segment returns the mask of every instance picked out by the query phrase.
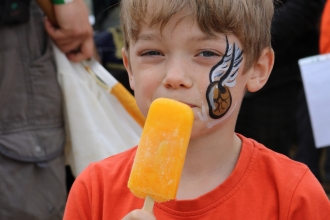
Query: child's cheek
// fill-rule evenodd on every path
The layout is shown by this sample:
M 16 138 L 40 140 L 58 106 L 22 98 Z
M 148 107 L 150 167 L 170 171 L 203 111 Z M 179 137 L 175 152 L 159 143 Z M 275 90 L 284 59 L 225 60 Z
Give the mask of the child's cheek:
M 220 123 L 228 118 L 235 110 L 237 106 L 237 93 L 235 89 L 231 89 L 236 86 L 236 81 L 243 58 L 243 51 L 235 43 L 229 44 L 227 37 L 227 45 L 226 52 L 220 61 L 215 65 L 210 70 L 208 78 L 208 82 L 205 82 L 206 88 L 200 91 L 205 96 L 201 101 L 201 110 L 197 113 L 198 119 L 206 123 L 207 127 L 210 128 Z
M 236 43 L 229 44 L 227 36 L 226 41 L 227 44 L 226 51 L 221 60 L 214 66 L 212 68 L 209 75 L 210 83 L 206 91 L 206 98 L 208 105 L 209 111 L 209 116 L 213 119 L 219 119 L 223 117 L 230 111 L 233 101 L 230 87 L 231 88 L 236 85 L 236 78 L 238 74 L 240 66 L 242 62 L 243 58 L 243 52 Z

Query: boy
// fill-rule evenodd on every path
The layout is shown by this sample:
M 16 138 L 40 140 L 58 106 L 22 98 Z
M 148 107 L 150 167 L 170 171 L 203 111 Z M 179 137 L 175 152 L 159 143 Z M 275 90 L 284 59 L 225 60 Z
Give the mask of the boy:
M 195 118 L 191 137 L 181 178 L 176 200 L 155 204 L 154 213 L 148 213 L 140 209 L 143 205 L 143 199 L 136 198 L 127 187 L 127 183 L 136 150 L 135 148 L 90 165 L 76 180 L 69 195 L 65 213 L 65 219 L 220 219 L 330 219 L 330 203 L 319 183 L 305 165 L 293 161 L 268 149 L 256 142 L 233 132 L 241 101 L 246 90 L 253 92 L 257 91 L 266 83 L 274 61 L 274 55 L 270 43 L 270 27 L 273 11 L 273 0 L 173 0 L 169 1 L 149 0 L 122 0 L 122 21 L 126 42 L 123 52 L 124 64 L 128 72 L 131 86 L 134 90 L 137 103 L 143 114 L 147 115 L 150 103 L 157 98 L 162 97 L 174 99 L 187 104 L 193 109 Z

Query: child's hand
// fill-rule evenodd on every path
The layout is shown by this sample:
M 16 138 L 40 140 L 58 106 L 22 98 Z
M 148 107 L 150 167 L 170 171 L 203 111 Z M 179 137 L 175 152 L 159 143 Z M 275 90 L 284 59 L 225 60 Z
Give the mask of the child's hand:
M 156 220 L 156 217 L 151 213 L 144 210 L 138 209 L 136 210 L 134 210 L 126 215 L 122 220 Z

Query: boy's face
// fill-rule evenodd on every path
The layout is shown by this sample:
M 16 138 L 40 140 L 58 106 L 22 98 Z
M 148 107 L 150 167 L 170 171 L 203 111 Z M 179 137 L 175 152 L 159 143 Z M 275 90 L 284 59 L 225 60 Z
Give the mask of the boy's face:
M 199 136 L 219 127 L 225 125 L 233 128 L 234 126 L 249 74 L 243 74 L 244 62 L 242 46 L 238 39 L 233 35 L 226 36 L 218 33 L 216 38 L 211 38 L 202 32 L 196 23 L 192 23 L 190 18 L 185 18 L 178 23 L 177 22 L 181 18 L 177 15 L 172 17 L 161 33 L 156 26 L 151 28 L 144 24 L 142 25 L 137 42 L 130 42 L 130 47 L 128 53 L 124 52 L 124 62 L 129 74 L 130 84 L 135 93 L 135 97 L 138 105 L 143 114 L 146 116 L 151 102 L 157 98 L 162 97 L 170 98 L 188 104 L 193 109 L 195 118 L 192 134 L 192 138 Z

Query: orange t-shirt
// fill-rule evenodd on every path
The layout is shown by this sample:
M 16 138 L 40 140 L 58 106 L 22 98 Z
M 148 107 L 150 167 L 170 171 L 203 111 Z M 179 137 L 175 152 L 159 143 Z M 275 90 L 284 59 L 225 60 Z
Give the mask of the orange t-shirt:
M 320 53 L 322 54 L 326 53 L 330 53 L 330 0 L 328 0 L 325 6 L 322 16 L 321 25 L 320 44 Z
M 210 192 L 196 199 L 190 200 L 174 200 L 162 203 L 155 203 L 154 212 L 157 219 L 171 219 L 208 220 L 212 219 L 237 220 L 276 220 L 281 219 L 286 220 L 290 219 L 299 220 L 330 220 L 330 203 L 323 189 L 317 180 L 306 166 L 270 150 L 253 140 L 239 135 L 242 140 L 242 149 L 238 161 L 234 170 L 227 180 Z M 121 219 L 128 213 L 143 206 L 143 199 L 136 198 L 127 187 L 127 183 L 136 150 L 136 147 L 125 152 L 92 164 L 78 176 L 71 189 L 66 207 L 64 219 L 69 220 L 83 219 L 106 220 L 114 220 Z

